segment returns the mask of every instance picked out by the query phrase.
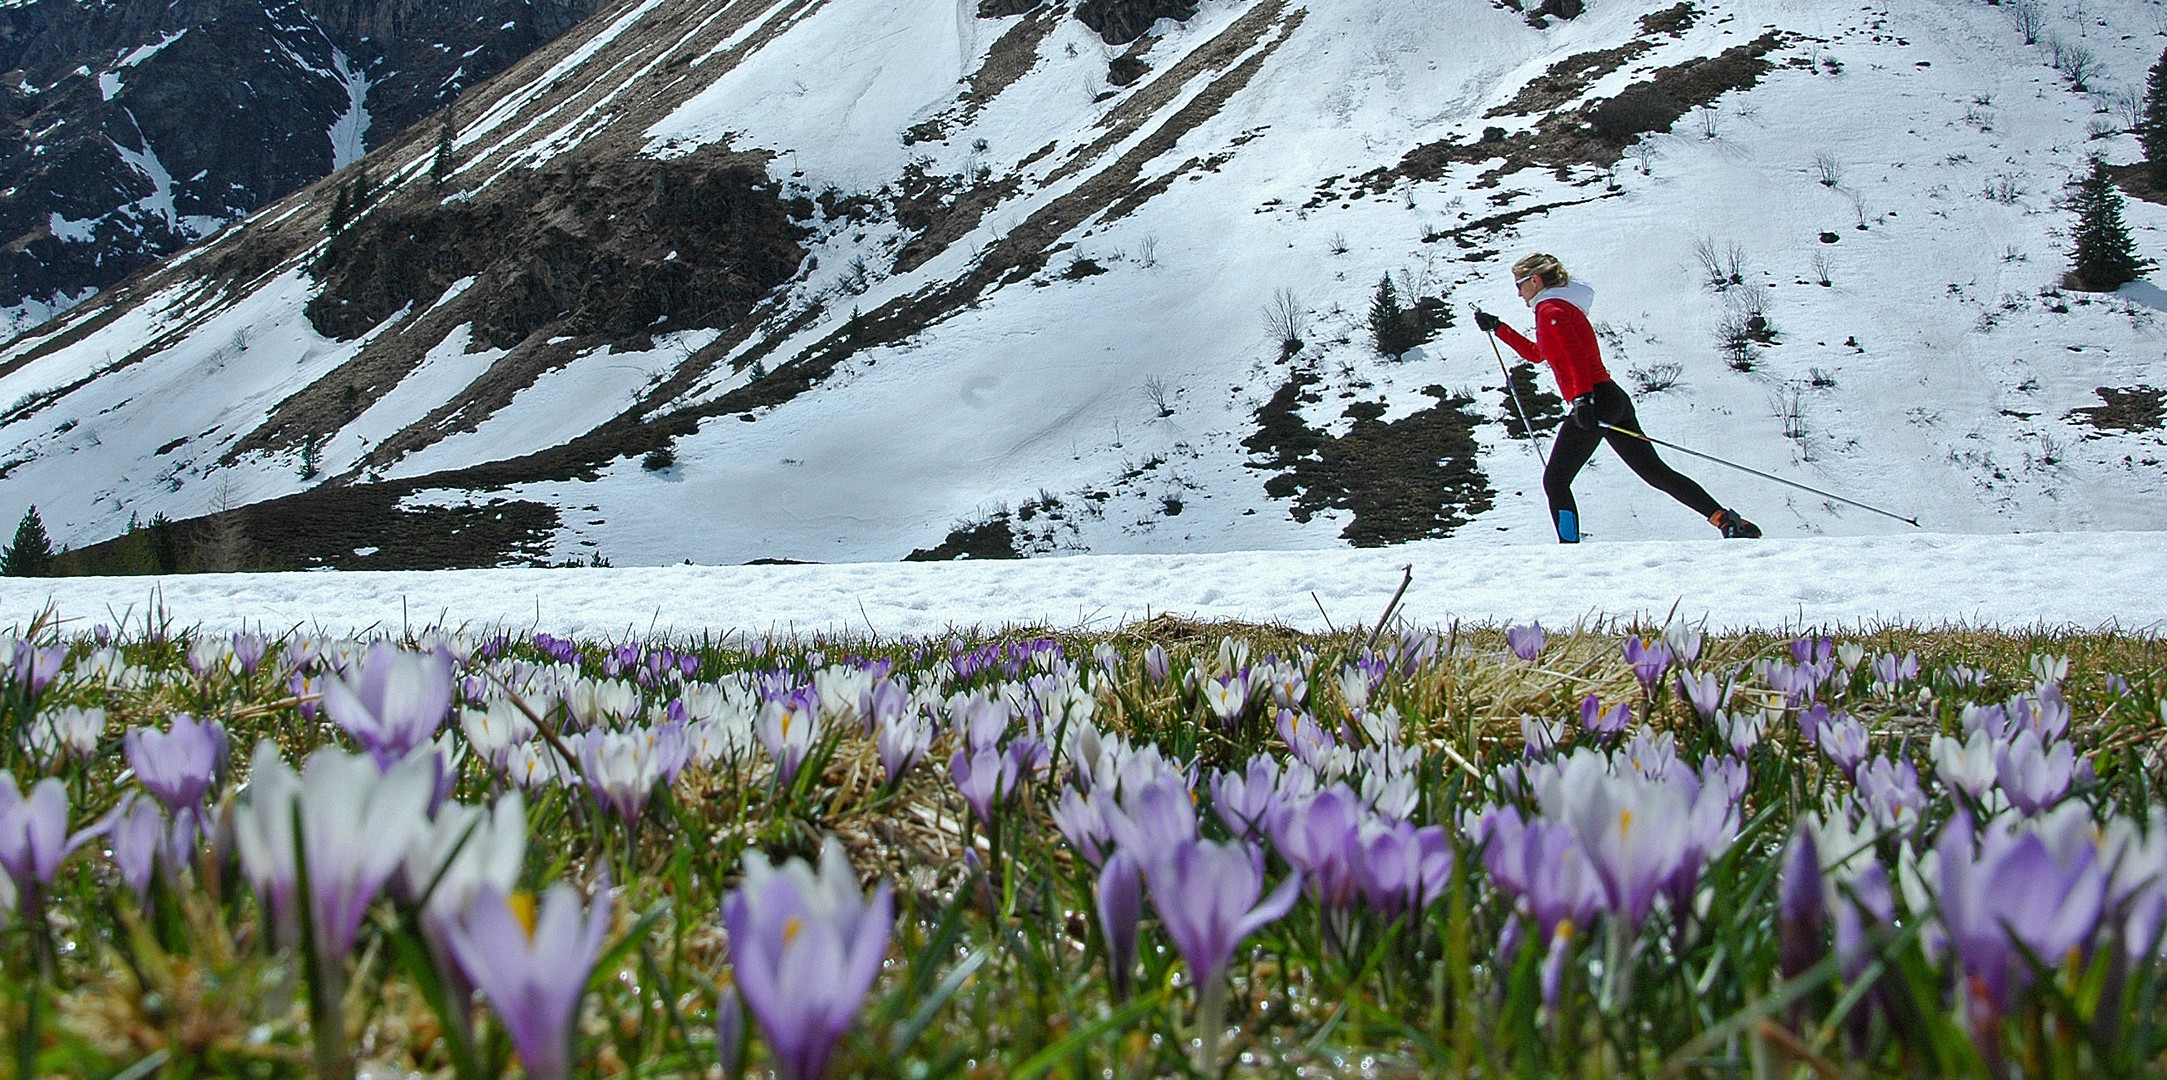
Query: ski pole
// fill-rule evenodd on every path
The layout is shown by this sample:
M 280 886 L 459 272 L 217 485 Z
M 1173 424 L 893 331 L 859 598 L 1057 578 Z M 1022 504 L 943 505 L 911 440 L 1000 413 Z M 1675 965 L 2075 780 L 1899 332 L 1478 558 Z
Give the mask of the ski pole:
M 1523 423 L 1524 443 L 1537 460 L 1541 462 L 1541 455 L 1534 445 L 1535 434 L 1527 414 L 1518 397 L 1509 369 L 1503 358 L 1494 335 L 1486 334 L 1493 348 L 1493 353 L 1497 358 L 1509 394 L 1516 412 Z
M 1759 470 L 1712 455 L 1697 451 L 1629 429 L 1605 422 L 1598 422 L 1602 428 L 1736 469 L 1826 498 L 1853 506 L 1918 527 L 1923 527 L 1916 517 L 1908 517 Z

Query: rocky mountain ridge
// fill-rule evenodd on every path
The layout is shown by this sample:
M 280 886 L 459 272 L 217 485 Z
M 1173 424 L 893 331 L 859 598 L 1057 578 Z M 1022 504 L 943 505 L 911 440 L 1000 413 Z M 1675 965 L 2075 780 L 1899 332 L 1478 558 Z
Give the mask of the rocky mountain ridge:
M 21 330 L 360 157 L 364 150 L 451 103 L 463 89 L 494 74 L 590 14 L 595 0 L 462 0 L 428 5 L 407 0 L 160 0 L 30 0 L 0 8 L 0 164 L 0 327 Z

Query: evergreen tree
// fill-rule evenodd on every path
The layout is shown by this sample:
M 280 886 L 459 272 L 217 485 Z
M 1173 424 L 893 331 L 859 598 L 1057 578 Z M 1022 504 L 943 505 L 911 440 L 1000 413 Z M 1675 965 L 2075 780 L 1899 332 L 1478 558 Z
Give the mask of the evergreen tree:
M 433 185 L 441 187 L 451 174 L 454 163 L 453 156 L 454 124 L 453 110 L 448 108 L 443 113 L 434 157 L 431 166 L 431 177 Z
M 0 575 L 22 577 L 46 576 L 49 572 L 54 555 L 48 534 L 34 505 L 28 509 L 18 525 L 12 544 L 0 552 Z
M 335 235 L 343 231 L 351 215 L 351 209 L 348 199 L 348 186 L 343 184 L 337 187 L 332 205 L 328 213 L 326 224 L 327 231 Z
M 2074 234 L 2073 266 L 2070 275 L 2070 286 L 2087 291 L 2110 292 L 2140 277 L 2156 263 L 2140 255 L 2123 219 L 2123 200 L 2109 176 L 2103 158 L 2093 156 L 2088 174 L 2076 183 L 2070 202 L 2079 217 Z
M 2152 183 L 2157 187 L 2167 189 L 2167 52 L 2163 52 L 2160 58 L 2149 71 L 2143 111 L 2138 124 L 2137 134 L 2144 150 Z
M 1388 356 L 1398 356 L 1418 343 L 1405 310 L 1401 305 L 1391 276 L 1388 272 L 1380 279 L 1369 313 L 1369 322 L 1378 352 Z

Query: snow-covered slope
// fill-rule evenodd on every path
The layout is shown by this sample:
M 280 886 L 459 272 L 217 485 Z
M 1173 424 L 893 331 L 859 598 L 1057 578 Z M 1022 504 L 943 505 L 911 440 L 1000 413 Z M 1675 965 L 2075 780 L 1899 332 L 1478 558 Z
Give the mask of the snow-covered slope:
M 448 154 L 425 124 L 370 156 L 388 185 L 355 223 L 328 234 L 331 189 L 305 191 L 107 303 L 87 306 L 1 351 L 0 509 L 36 502 L 57 541 L 96 542 L 157 511 L 181 518 L 243 503 L 260 542 L 293 564 L 426 565 L 603 554 L 616 563 L 895 559 L 915 549 L 1152 552 L 1290 549 L 1452 534 L 1547 542 L 1537 458 L 1499 422 L 1512 408 L 1470 305 L 1518 316 L 1506 268 L 1519 253 L 1551 250 L 1594 288 L 1608 360 L 1652 434 L 1957 531 L 2156 528 L 2167 518 L 2159 461 L 2160 291 L 2142 282 L 2109 297 L 2065 291 L 2063 185 L 2091 153 L 2136 160 L 2124 103 L 2167 40 L 2154 4 L 2091 2 L 2071 14 L 2023 4 L 1917 0 L 1852 8 L 1781 0 L 1722 0 L 1672 8 L 1597 0 L 1567 22 L 1471 0 L 1210 0 L 1117 46 L 1056 3 L 633 0 L 612 7 L 463 101 Z M 1882 534 L 1910 527 L 1687 457 L 1673 460 L 1777 536 Z M 1576 486 L 1597 541 L 1714 535 L 1602 453 Z M 1367 323 L 1378 278 L 1390 274 L 1407 302 L 1440 299 L 1457 320 L 1404 358 L 1378 356 Z M 540 506 L 557 524 L 524 547 L 476 542 L 451 558 L 432 523 Z M 2127 213 L 2143 248 L 2167 256 L 2161 208 L 2133 200 Z M 1718 337 L 1758 313 L 1771 332 L 1726 351 Z M 1739 280 L 1712 286 L 1702 253 Z M 2043 20 L 2028 45 L 2011 10 Z
M 2167 576 L 2167 553 L 2150 533 L 1958 535 L 1909 532 L 1901 536 L 1828 538 L 1710 546 L 1664 541 L 1531 548 L 1494 540 L 1430 540 L 1384 549 L 1057 557 L 1014 563 L 514 569 L 418 572 L 274 573 L 47 579 L 0 578 L 0 629 L 27 626 L 49 607 L 78 630 L 100 624 L 218 633 L 299 628 L 365 634 L 440 627 L 504 628 L 619 639 L 648 635 L 943 637 L 958 630 L 1039 627 L 1106 631 L 1161 616 L 1285 625 L 1312 632 L 1373 627 L 1406 581 L 1397 615 L 1420 627 L 1541 622 L 1547 626 L 1684 623 L 1721 631 L 1874 630 L 1891 626 L 1996 628 L 2009 631 L 2157 633 L 2167 622 L 2167 594 L 2123 584 Z

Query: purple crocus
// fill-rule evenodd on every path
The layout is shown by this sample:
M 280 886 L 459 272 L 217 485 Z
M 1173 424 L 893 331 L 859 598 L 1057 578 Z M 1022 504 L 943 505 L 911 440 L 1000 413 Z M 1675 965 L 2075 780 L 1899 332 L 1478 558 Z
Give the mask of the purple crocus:
M 1261 831 L 1278 802 L 1279 765 L 1270 755 L 1259 754 L 1251 758 L 1243 772 L 1221 772 L 1214 775 L 1210 785 L 1214 812 L 1237 837 L 1248 838 Z
M 1693 804 L 1678 786 L 1634 774 L 1612 775 L 1603 759 L 1592 754 L 1569 758 L 1562 770 L 1545 778 L 1540 797 L 1548 811 L 1568 822 L 1603 886 L 1607 909 L 1636 930 L 1651 911 L 1654 900 L 1679 872 L 1692 840 Z
M 242 867 L 282 924 L 291 928 L 302 852 L 308 865 L 311 912 L 319 958 L 324 964 L 338 965 L 349 951 L 371 903 L 404 860 L 411 837 L 426 824 L 425 813 L 435 789 L 437 765 L 432 752 L 411 755 L 386 774 L 372 760 L 327 747 L 313 752 L 297 777 L 268 740 L 259 743 L 252 760 L 248 801 L 235 816 L 235 831 Z
M 571 1074 L 571 1040 L 578 1008 L 610 923 L 611 901 L 606 878 L 584 913 L 579 892 L 561 880 L 550 887 L 536 908 L 529 897 L 510 897 L 488 885 L 479 892 L 464 919 L 447 927 L 444 935 L 452 955 L 508 1032 L 527 1075 L 535 1080 L 561 1080 Z
M 1636 677 L 1644 687 L 1653 688 L 1670 668 L 1673 658 L 1672 651 L 1660 636 L 1645 639 L 1635 636 L 1627 639 L 1623 647 L 1624 658 L 1632 668 Z
M 914 715 L 896 715 L 879 726 L 877 742 L 878 754 L 890 785 L 895 785 L 924 755 L 930 747 L 932 732 L 927 722 L 921 717 Z
M 1506 637 L 1509 648 L 1520 660 L 1532 662 L 1537 659 L 1545 646 L 1547 639 L 1546 632 L 1539 622 L 1532 622 L 1528 624 L 1513 626 L 1506 631 Z
M 2011 990 L 2030 982 L 2031 968 L 2015 947 L 2020 944 L 2043 964 L 2054 965 L 2087 948 L 2101 916 L 2107 878 L 2093 842 L 2078 842 L 2059 860 L 2036 831 L 2015 832 L 2003 824 L 1990 824 L 1975 846 L 1970 816 L 1962 811 L 1946 826 L 1936 848 L 1941 919 L 1964 974 L 1964 995 L 1977 1031 L 1991 1030 L 2007 1007 Z
M 990 824 L 993 820 L 993 805 L 1014 790 L 1017 780 L 1017 765 L 1014 759 L 1002 753 L 998 748 L 989 747 L 977 751 L 959 750 L 952 756 L 950 764 L 951 778 L 981 823 Z
M 1363 885 L 1360 835 L 1366 816 L 1361 798 L 1343 784 L 1335 784 L 1307 800 L 1286 803 L 1275 817 L 1271 830 L 1276 849 L 1302 875 L 1311 894 L 1321 908 L 1341 911 L 1351 906 Z
M 792 783 L 819 733 L 819 700 L 817 691 L 810 687 L 805 687 L 771 697 L 764 704 L 754 727 L 755 734 L 774 760 L 778 781 L 786 787 Z
M 1152 684 L 1164 683 L 1169 677 L 1171 664 L 1170 657 L 1162 645 L 1154 644 L 1144 652 L 1144 666 L 1147 677 Z
M 244 675 L 253 676 L 260 666 L 268 651 L 268 642 L 261 634 L 241 632 L 233 635 L 232 642 L 232 656 Z
M 220 723 L 199 721 L 185 713 L 175 713 L 167 732 L 147 727 L 131 728 L 123 738 L 124 756 L 140 784 L 175 816 L 197 811 L 226 762 L 229 740 Z
M 758 852 L 747 853 L 743 885 L 724 900 L 723 916 L 736 983 L 769 1044 L 786 1080 L 821 1080 L 834 1046 L 852 1023 L 884 960 L 893 920 L 891 888 L 884 880 L 867 899 L 840 844 L 831 837 L 824 843 L 818 873 L 800 858 L 775 868 Z
M 1814 830 L 1803 822 L 1795 830 L 1782 864 L 1778 892 L 1779 967 L 1785 978 L 1795 978 L 1813 966 L 1824 953 L 1824 881 Z
M 1598 696 L 1590 694 L 1581 703 L 1580 714 L 1583 727 L 1591 733 L 1604 734 L 1613 734 L 1623 731 L 1631 721 L 1631 707 L 1629 703 L 1622 702 L 1605 711 Z
M 1696 675 L 1682 671 L 1678 676 L 1678 682 L 1681 693 L 1703 721 L 1712 721 L 1730 698 L 1731 688 L 1714 674 Z
M 374 643 L 359 663 L 359 675 L 325 679 L 322 691 L 324 712 L 361 744 L 380 770 L 386 772 L 415 749 L 431 741 L 450 713 L 454 678 L 450 663 L 441 654 L 406 652 L 387 642 Z
M 157 802 L 132 791 L 125 794 L 107 819 L 110 855 L 124 882 L 140 902 L 147 902 L 158 853 L 166 836 L 166 822 Z
M 1147 867 L 1148 890 L 1155 910 L 1187 965 L 1199 993 L 1200 1060 L 1215 1065 L 1225 997 L 1224 973 L 1240 943 L 1254 932 L 1285 915 L 1292 908 L 1302 883 L 1300 872 L 1291 873 L 1269 896 L 1263 896 L 1263 855 L 1253 844 L 1195 840 L 1178 843 L 1164 858 Z
M 1128 852 L 1116 852 L 1102 867 L 1095 895 L 1097 912 L 1107 946 L 1107 966 L 1116 999 L 1125 1001 L 1129 995 L 1138 949 L 1142 897 L 1140 864 Z
M 63 859 L 100 831 L 96 826 L 72 834 L 68 833 L 69 803 L 65 788 L 58 779 L 47 777 L 33 785 L 26 796 L 17 786 L 12 773 L 0 769 L 0 868 L 11 880 L 27 911 L 36 911 L 40 905 L 44 887 L 52 882 Z
M 1868 753 L 1868 733 L 1863 723 L 1843 713 L 1838 713 L 1820 726 L 1816 740 L 1820 748 L 1847 777 L 1854 775 Z
M 27 641 L 17 640 L 14 646 L 11 668 L 13 680 L 35 698 L 58 676 L 66 660 L 68 648 L 63 645 L 40 648 Z
M 1442 895 L 1453 870 L 1453 851 L 1444 828 L 1436 825 L 1417 827 L 1406 821 L 1395 821 L 1385 826 L 1365 829 L 1360 839 L 1362 890 L 1372 907 L 1389 918 L 1408 911 L 1419 911 Z
M 1131 852 L 1147 869 L 1178 846 L 1199 836 L 1193 796 L 1180 773 L 1163 773 L 1135 786 L 1133 790 L 1125 792 L 1121 804 L 1102 807 L 1102 813 L 1109 834 L 1119 848 Z
M 2026 814 L 2035 814 L 2053 805 L 2066 793 L 2074 772 L 2073 747 L 2067 742 L 2056 742 L 2051 749 L 2044 747 L 2038 734 L 2027 727 L 2007 744 L 1998 748 L 1996 756 L 1996 774 L 2002 790 L 2017 809 Z

